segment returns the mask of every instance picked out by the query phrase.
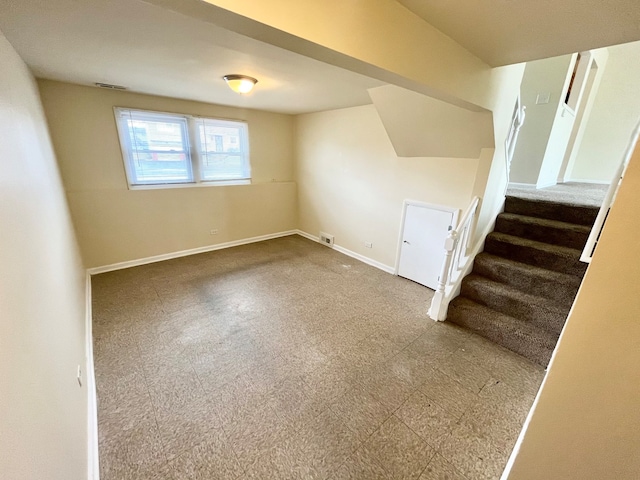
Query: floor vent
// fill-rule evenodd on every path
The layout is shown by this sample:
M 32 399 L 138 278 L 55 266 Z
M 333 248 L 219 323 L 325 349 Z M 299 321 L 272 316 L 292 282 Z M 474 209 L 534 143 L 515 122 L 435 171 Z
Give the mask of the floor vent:
M 334 242 L 334 236 L 323 232 L 320 232 L 320 242 L 328 246 L 333 246 Z

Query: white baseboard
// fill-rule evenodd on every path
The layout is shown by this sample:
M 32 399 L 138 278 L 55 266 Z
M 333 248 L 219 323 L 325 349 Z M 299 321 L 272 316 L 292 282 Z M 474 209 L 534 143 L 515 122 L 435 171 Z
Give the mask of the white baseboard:
M 610 185 L 611 181 L 600 180 L 586 179 L 577 179 L 571 178 L 562 183 L 582 183 L 591 184 L 606 185 Z
M 508 184 L 508 188 L 511 187 L 516 188 L 520 187 L 520 188 L 524 187 L 529 188 L 536 188 L 536 184 L 523 183 L 513 182 L 509 182 Z
M 347 249 L 339 245 L 334 244 L 332 248 L 337 251 L 348 256 L 386 272 L 391 274 L 395 274 L 395 268 L 360 254 Z M 308 239 L 321 243 L 318 237 L 310 234 L 301 230 L 297 230 L 295 233 Z
M 282 237 L 292 235 L 298 233 L 297 229 L 288 231 L 280 232 L 233 241 L 185 250 L 128 261 L 97 267 L 92 267 L 87 270 L 90 275 L 92 275 L 133 267 L 162 261 L 181 257 L 218 250 L 258 242 Z
M 541 189 L 551 187 L 557 185 L 557 181 L 546 182 L 548 183 L 537 184 L 536 187 L 537 189 Z
M 98 422 L 97 415 L 97 400 L 92 339 L 92 301 L 91 276 L 87 270 L 86 276 L 85 297 L 86 295 L 85 344 L 85 353 L 86 357 L 85 366 L 85 387 L 87 390 L 87 455 L 88 480 L 99 480 Z
M 301 230 L 296 230 L 296 232 L 295 233 L 310 240 L 320 243 L 320 240 L 318 236 L 315 236 Z
M 334 249 L 339 252 L 372 266 L 391 274 L 395 274 L 395 268 L 382 263 L 365 256 L 349 250 L 343 247 L 334 244 Z

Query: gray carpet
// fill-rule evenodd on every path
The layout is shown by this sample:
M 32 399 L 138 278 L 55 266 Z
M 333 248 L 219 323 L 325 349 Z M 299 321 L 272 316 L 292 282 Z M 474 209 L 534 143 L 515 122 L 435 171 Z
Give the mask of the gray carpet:
M 517 186 L 510 186 L 507 191 L 507 195 L 528 199 L 537 200 L 544 200 L 573 205 L 582 205 L 599 207 L 601 205 L 609 185 L 581 183 L 575 182 L 568 182 L 545 188 L 537 189 L 535 187 Z
M 486 239 L 484 252 L 476 256 L 473 272 L 463 280 L 461 295 L 450 304 L 447 320 L 469 329 L 543 366 L 547 365 L 585 272 L 586 264 L 578 261 L 599 207 L 585 205 L 584 198 L 580 204 L 575 196 L 572 200 L 573 205 L 550 200 L 548 195 L 543 199 L 527 198 L 519 196 L 507 196 L 504 212 L 497 217 L 495 230 Z

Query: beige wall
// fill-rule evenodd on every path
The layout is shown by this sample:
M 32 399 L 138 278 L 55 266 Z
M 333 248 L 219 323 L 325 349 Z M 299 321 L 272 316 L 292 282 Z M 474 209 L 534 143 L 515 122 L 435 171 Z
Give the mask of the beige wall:
M 639 478 L 640 472 L 640 363 L 640 297 L 637 292 L 640 272 L 640 148 L 637 148 L 607 221 L 593 258 L 574 304 L 545 380 L 536 406 L 510 473 L 503 477 L 511 480 L 566 479 L 604 479 L 629 480 Z
M 573 151 L 578 149 L 581 142 L 584 137 L 584 124 L 591 112 L 591 108 L 607 63 L 608 55 L 607 48 L 593 50 L 582 56 L 576 75 L 576 84 L 573 88 L 570 102 L 575 110 L 566 109 L 562 100 L 552 129 L 538 179 L 538 188 L 556 184 L 559 180 L 565 181 L 566 175 L 562 175 L 563 165 L 567 159 L 570 161 Z M 571 76 L 567 75 L 563 91 L 563 98 L 567 93 Z M 575 63 L 571 63 L 569 74 L 573 72 Z M 577 102 L 573 102 L 573 98 L 577 98 Z M 597 68 L 592 68 L 595 64 Z
M 396 153 L 400 157 L 440 157 L 477 158 L 483 148 L 494 148 L 493 118 L 491 112 L 487 111 L 478 112 L 467 110 L 433 98 L 393 85 L 387 85 L 368 89 L 369 93 Z
M 298 53 L 475 111 L 492 111 L 495 150 L 483 149 L 480 156 L 481 164 L 472 190 L 483 197 L 479 226 L 481 231 L 491 224 L 504 199 L 504 192 L 507 180 L 504 153 L 504 143 L 508 129 L 524 66 L 516 65 L 493 69 L 459 45 L 394 0 L 343 2 L 335 0 L 311 0 L 307 1 L 279 0 L 263 3 L 247 0 L 148 0 L 151 2 Z
M 297 116 L 297 173 L 300 229 L 315 236 L 321 231 L 335 235 L 336 244 L 389 266 L 395 266 L 403 203 L 406 198 L 464 209 L 470 200 L 479 159 L 427 158 L 397 158 L 374 106 L 365 106 Z M 365 240 L 373 243 L 373 249 L 365 248 Z
M 581 180 L 610 182 L 622 158 L 632 130 L 640 119 L 640 48 L 640 41 L 628 44 L 609 47 L 609 58 L 586 126 L 584 135 L 574 163 L 569 174 L 571 180 Z
M 95 267 L 294 229 L 296 225 L 296 187 L 293 181 L 293 116 L 124 92 L 119 92 L 42 80 L 39 86 L 85 265 Z M 133 190 L 128 189 L 113 111 L 113 106 L 119 106 L 245 120 L 249 124 L 252 176 L 252 185 Z M 217 236 L 210 235 L 211 229 L 219 229 Z
M 508 181 L 506 165 L 506 152 L 505 141 L 510 130 L 512 117 L 520 90 L 520 86 L 526 64 L 518 64 L 493 69 L 491 73 L 491 97 L 490 102 L 494 126 L 495 146 L 494 150 L 485 149 L 481 152 L 479 165 L 473 189 L 473 195 L 481 197 L 482 201 L 477 223 L 476 238 L 491 228 L 497 215 L 502 208 L 504 201 L 504 195 Z
M 502 204 L 507 180 L 506 176 L 504 144 L 524 70 L 524 64 L 493 69 L 491 73 L 491 98 L 487 100 L 493 112 L 493 132 L 496 148 L 482 149 L 478 158 L 442 158 L 424 157 L 398 158 L 374 105 L 297 116 L 296 141 L 299 229 L 316 236 L 322 231 L 335 235 L 335 241 L 339 245 L 390 267 L 395 265 L 401 220 L 403 201 L 408 199 L 465 209 L 475 194 L 483 199 L 477 229 L 480 233 L 490 226 Z M 373 242 L 373 249 L 364 247 L 364 242 Z
M 537 185 L 545 156 L 553 152 L 547 152 L 550 147 L 555 153 L 556 149 L 557 138 L 550 142 L 550 137 L 554 128 L 561 130 L 567 141 L 570 130 L 566 131 L 566 118 L 561 116 L 562 106 L 569 78 L 569 71 L 573 64 L 573 54 L 556 57 L 527 63 L 522 81 L 521 90 L 522 104 L 527 107 L 525 123 L 520 132 L 511 166 L 510 182 Z M 550 94 L 549 102 L 545 104 L 536 104 L 537 94 Z M 564 154 L 564 150 L 558 160 L 561 164 Z
M 77 365 L 85 366 L 85 277 L 35 82 L 24 63 L 0 32 L 0 195 L 0 264 L 0 470 L 2 479 L 39 480 L 87 479 L 87 388 L 80 388 L 76 379 Z

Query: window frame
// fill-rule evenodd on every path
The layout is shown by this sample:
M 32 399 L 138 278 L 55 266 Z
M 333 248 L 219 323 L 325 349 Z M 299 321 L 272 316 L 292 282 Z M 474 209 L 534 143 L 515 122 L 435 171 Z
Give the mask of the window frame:
M 248 123 L 243 120 L 218 118 L 170 112 L 166 112 L 135 108 L 114 106 L 113 108 L 127 183 L 129 190 L 199 187 L 251 184 L 251 172 Z M 135 159 L 135 151 L 131 142 L 131 136 L 126 121 L 128 112 L 134 112 L 142 117 L 147 116 L 152 120 L 170 119 L 184 124 L 182 132 L 183 150 L 187 157 L 188 172 L 189 176 L 188 180 L 148 182 L 138 180 L 136 168 L 131 164 Z M 241 171 L 238 178 L 220 178 L 204 179 L 202 172 L 207 153 L 202 149 L 200 139 L 200 128 L 207 123 L 227 127 L 239 128 L 240 134 L 239 142 L 241 162 L 240 167 Z

